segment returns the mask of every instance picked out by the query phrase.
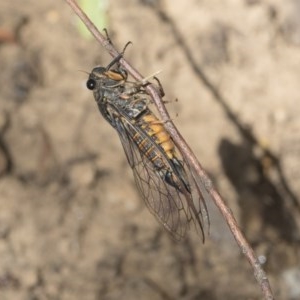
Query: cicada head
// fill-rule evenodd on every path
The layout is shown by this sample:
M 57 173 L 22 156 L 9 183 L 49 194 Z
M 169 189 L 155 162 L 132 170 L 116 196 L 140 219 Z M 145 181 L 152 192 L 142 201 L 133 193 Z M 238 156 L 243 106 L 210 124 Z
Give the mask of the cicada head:
M 90 74 L 89 78 L 87 82 L 87 88 L 91 90 L 97 89 L 99 91 L 102 89 L 112 89 L 124 85 L 127 79 L 128 75 L 127 71 L 123 68 L 122 68 L 120 64 L 120 60 L 123 56 L 123 52 L 110 62 L 106 68 L 102 67 L 95 67 Z
M 128 75 L 126 71 L 127 70 L 121 69 L 122 68 L 109 70 L 107 68 L 101 67 L 95 67 L 90 74 L 86 84 L 88 89 L 92 90 L 97 89 L 97 90 L 114 88 L 124 84 L 126 82 Z

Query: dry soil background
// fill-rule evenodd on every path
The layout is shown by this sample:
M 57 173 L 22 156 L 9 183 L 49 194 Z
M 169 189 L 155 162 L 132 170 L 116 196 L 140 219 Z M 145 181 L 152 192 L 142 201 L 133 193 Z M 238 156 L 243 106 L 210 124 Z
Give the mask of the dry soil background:
M 147 210 L 137 193 L 131 172 L 116 133 L 99 115 L 91 93 L 85 86 L 87 75 L 77 70 L 90 71 L 96 64 L 107 65 L 111 58 L 94 40 L 84 38 L 76 28 L 77 18 L 63 0 L 27 1 L 14 0 L 0 2 L 0 260 L 0 299 L 10 300 L 14 299 L 187 299 L 261 299 L 261 294 L 247 262 L 240 252 L 215 208 L 209 204 L 211 219 L 211 234 L 204 245 L 193 231 L 183 243 L 174 243 Z M 180 100 L 167 105 L 176 124 L 212 177 L 216 185 L 234 212 L 244 232 L 264 264 L 277 299 L 300 299 L 299 281 L 300 275 L 299 245 L 300 149 L 300 0 L 195 0 L 185 1 L 107 0 L 107 27 L 115 44 L 121 49 L 129 39 L 134 43 L 126 50 L 126 56 L 145 76 L 162 69 L 160 77 L 168 100 Z

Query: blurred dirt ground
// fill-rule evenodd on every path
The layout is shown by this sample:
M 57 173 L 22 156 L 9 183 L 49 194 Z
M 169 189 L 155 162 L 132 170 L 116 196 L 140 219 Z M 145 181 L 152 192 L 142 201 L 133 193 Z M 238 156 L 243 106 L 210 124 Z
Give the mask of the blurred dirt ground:
M 136 190 L 132 175 L 116 133 L 100 116 L 91 93 L 85 86 L 88 72 L 96 65 L 107 65 L 111 58 L 94 40 L 84 38 L 77 29 L 77 18 L 64 1 L 15 1 L 1 1 L 0 9 L 0 299 L 86 299 L 187 299 L 262 299 L 261 293 L 250 268 L 213 204 L 208 204 L 211 218 L 211 232 L 204 245 L 192 230 L 186 240 L 180 243 L 173 242 L 145 207 Z M 299 243 L 300 233 L 300 160 L 300 96 L 299 89 L 300 67 L 300 0 L 256 0 L 203 0 L 179 1 L 123 0 L 107 2 L 107 26 L 112 39 L 120 50 L 129 39 L 134 44 L 126 50 L 126 58 L 146 76 L 162 69 L 159 77 L 164 87 L 169 109 L 173 119 L 237 217 L 239 224 L 264 264 L 277 299 L 300 299 L 299 281 L 300 275 Z

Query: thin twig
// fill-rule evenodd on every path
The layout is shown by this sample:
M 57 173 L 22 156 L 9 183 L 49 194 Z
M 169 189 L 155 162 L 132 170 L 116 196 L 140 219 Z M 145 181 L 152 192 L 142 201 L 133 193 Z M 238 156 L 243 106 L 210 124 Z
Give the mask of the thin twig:
M 265 299 L 270 300 L 274 299 L 268 279 L 259 262 L 254 252 L 240 230 L 234 217 L 230 209 L 225 204 L 220 195 L 214 187 L 211 180 L 175 126 L 172 121 L 162 101 L 160 93 L 155 86 L 150 84 L 146 87 L 147 91 L 153 100 L 164 124 L 178 148 L 187 160 L 189 164 L 193 169 L 195 173 L 199 176 L 207 191 L 221 212 L 227 223 L 242 252 L 248 260 L 254 271 L 254 275 L 260 286 Z M 77 4 L 74 0 L 65 0 L 79 17 L 100 44 L 115 58 L 119 53 L 109 41 L 103 36 Z M 121 65 L 130 73 L 133 78 L 139 81 L 142 81 L 144 77 L 123 58 L 120 61 Z

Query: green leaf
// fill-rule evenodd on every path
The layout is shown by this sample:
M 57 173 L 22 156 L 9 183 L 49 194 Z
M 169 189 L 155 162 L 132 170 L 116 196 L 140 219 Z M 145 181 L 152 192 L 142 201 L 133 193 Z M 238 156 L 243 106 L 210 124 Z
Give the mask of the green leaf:
M 83 11 L 84 11 L 95 25 L 100 31 L 104 28 L 107 28 L 107 16 L 108 4 L 108 0 L 79 0 L 78 2 Z M 80 21 L 82 20 L 78 20 L 77 27 L 81 35 L 85 38 L 90 38 L 92 37 L 91 33 L 87 30 L 86 26 Z

